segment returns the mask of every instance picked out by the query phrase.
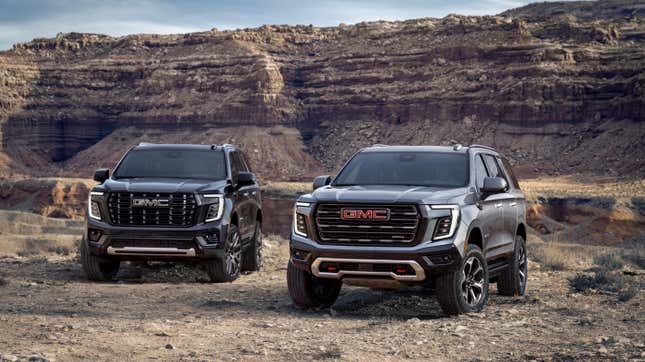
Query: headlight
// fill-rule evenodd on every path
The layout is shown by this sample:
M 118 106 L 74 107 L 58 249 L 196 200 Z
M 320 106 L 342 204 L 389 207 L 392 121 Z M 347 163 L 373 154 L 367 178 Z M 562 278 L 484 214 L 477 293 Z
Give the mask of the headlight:
M 433 240 L 439 240 L 449 238 L 453 236 L 457 227 L 459 220 L 460 210 L 458 205 L 431 205 L 430 208 L 436 210 L 443 210 L 447 209 L 450 210 L 450 216 L 446 216 L 438 218 L 433 235 Z
M 104 192 L 99 192 L 93 191 L 89 193 L 88 200 L 88 214 L 90 218 L 97 220 L 101 220 L 100 206 L 98 201 L 93 200 L 94 195 L 95 196 L 103 196 Z
M 206 212 L 205 222 L 209 222 L 217 220 L 221 218 L 222 216 L 224 204 L 223 199 L 223 195 L 219 194 L 204 194 L 203 197 L 204 203 L 208 205 L 207 214 Z
M 296 202 L 294 209 L 293 225 L 293 229 L 296 234 L 304 237 L 308 236 L 307 232 L 307 228 L 306 219 L 305 215 L 298 213 L 297 210 L 298 207 L 309 207 L 311 203 L 305 202 Z

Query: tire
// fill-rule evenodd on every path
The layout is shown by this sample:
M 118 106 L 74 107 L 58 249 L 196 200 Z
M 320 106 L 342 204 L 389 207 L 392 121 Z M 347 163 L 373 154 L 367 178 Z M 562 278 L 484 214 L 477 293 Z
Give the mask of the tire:
M 229 230 L 228 237 L 225 243 L 224 248 L 225 254 L 223 259 L 218 259 L 220 258 L 210 260 L 205 263 L 205 269 L 211 281 L 216 283 L 231 282 L 238 278 L 240 274 L 241 258 L 241 242 L 239 232 L 236 225 L 230 225 Z
M 261 222 L 256 222 L 255 232 L 250 244 L 247 248 L 243 254 L 242 258 L 242 262 L 241 271 L 259 271 L 261 267 L 262 261 L 262 235 Z
M 438 276 L 435 280 L 437 298 L 440 305 L 445 314 L 452 315 L 481 311 L 486 303 L 488 298 L 489 292 L 488 267 L 484 256 L 480 248 L 475 245 L 470 245 L 457 271 L 445 273 Z
M 80 244 L 80 257 L 82 268 L 87 278 L 92 281 L 109 281 L 114 279 L 118 272 L 120 265 L 120 261 L 112 261 L 101 258 L 90 253 L 86 240 L 83 238 Z
M 526 244 L 524 238 L 520 235 L 516 235 L 515 240 L 514 252 L 508 268 L 508 269 L 499 276 L 497 284 L 498 291 L 500 295 L 511 296 L 520 296 L 525 294 L 527 282 L 528 268 L 526 249 Z
M 329 307 L 334 304 L 340 292 L 342 285 L 341 281 L 333 279 L 318 278 L 296 267 L 289 260 L 287 274 L 287 278 L 289 295 L 296 306 L 302 308 L 314 308 Z

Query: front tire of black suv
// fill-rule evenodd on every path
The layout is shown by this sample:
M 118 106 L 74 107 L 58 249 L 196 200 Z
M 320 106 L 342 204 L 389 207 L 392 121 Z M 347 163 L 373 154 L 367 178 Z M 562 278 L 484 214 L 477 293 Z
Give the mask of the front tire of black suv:
M 242 261 L 242 271 L 256 271 L 260 270 L 262 261 L 262 234 L 261 223 L 258 221 L 256 224 L 254 235 L 249 245 L 243 254 Z
M 82 268 L 87 278 L 93 281 L 109 281 L 114 279 L 118 272 L 121 263 L 117 261 L 110 261 L 91 254 L 87 245 L 87 241 L 83 238 L 80 245 L 80 256 Z
M 459 268 L 457 271 L 445 273 L 437 277 L 435 281 L 437 298 L 440 305 L 445 314 L 452 315 L 481 311 L 486 303 L 489 295 L 489 288 L 488 267 L 481 249 L 475 245 L 470 245 L 468 248 Z
M 521 235 L 517 235 L 515 239 L 515 246 L 513 255 L 507 270 L 502 273 L 499 277 L 497 284 L 499 294 L 507 296 L 519 296 L 524 295 L 526 289 L 528 266 L 526 250 L 526 244 L 524 239 Z
M 216 283 L 231 282 L 238 278 L 240 274 L 241 258 L 241 242 L 239 232 L 236 225 L 230 225 L 229 230 L 229 236 L 226 241 L 224 247 L 225 254 L 223 259 L 215 259 L 207 261 L 205 264 L 206 271 L 211 281 Z
M 342 281 L 332 279 L 319 278 L 295 267 L 290 260 L 288 264 L 287 276 L 288 288 L 290 296 L 296 306 L 302 308 L 311 308 L 330 307 L 336 300 L 340 292 L 342 285 Z

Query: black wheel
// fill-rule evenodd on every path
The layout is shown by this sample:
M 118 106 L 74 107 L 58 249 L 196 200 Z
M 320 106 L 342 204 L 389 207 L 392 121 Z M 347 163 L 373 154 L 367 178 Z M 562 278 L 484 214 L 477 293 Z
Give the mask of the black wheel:
M 446 273 L 438 276 L 435 281 L 437 298 L 444 312 L 449 315 L 454 315 L 472 312 L 477 312 L 482 310 L 487 301 L 489 292 L 488 267 L 486 261 L 480 248 L 474 245 L 470 245 L 457 271 Z
M 114 279 L 119 270 L 120 262 L 107 260 L 94 255 L 90 253 L 86 240 L 82 238 L 80 245 L 80 258 L 83 271 L 88 279 L 94 281 L 109 281 Z
M 526 289 L 528 272 L 528 266 L 525 239 L 518 234 L 515 239 L 515 246 L 513 255 L 507 270 L 502 273 L 499 277 L 497 284 L 499 294 L 509 296 L 519 296 L 524 295 Z
M 238 278 L 240 273 L 241 259 L 241 242 L 239 232 L 236 225 L 231 225 L 229 229 L 229 235 L 224 246 L 224 259 L 215 259 L 207 261 L 205 265 L 208 276 L 212 282 L 231 282 Z
M 262 234 L 261 223 L 258 221 L 256 224 L 254 236 L 249 245 L 243 254 L 242 260 L 242 264 L 241 271 L 256 271 L 260 270 L 262 262 Z
M 309 308 L 328 307 L 332 305 L 337 299 L 342 286 L 342 282 L 338 280 L 332 279 L 318 278 L 307 272 L 297 268 L 289 261 L 288 265 L 287 276 L 289 294 L 295 305 L 301 308 Z

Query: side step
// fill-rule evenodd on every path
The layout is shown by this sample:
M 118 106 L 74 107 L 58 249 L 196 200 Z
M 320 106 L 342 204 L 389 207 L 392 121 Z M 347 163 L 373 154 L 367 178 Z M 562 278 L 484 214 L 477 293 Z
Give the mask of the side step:
M 494 262 L 488 266 L 489 270 L 489 277 L 494 276 L 499 274 L 508 268 L 509 264 L 506 260 L 500 260 L 502 261 L 498 261 Z

